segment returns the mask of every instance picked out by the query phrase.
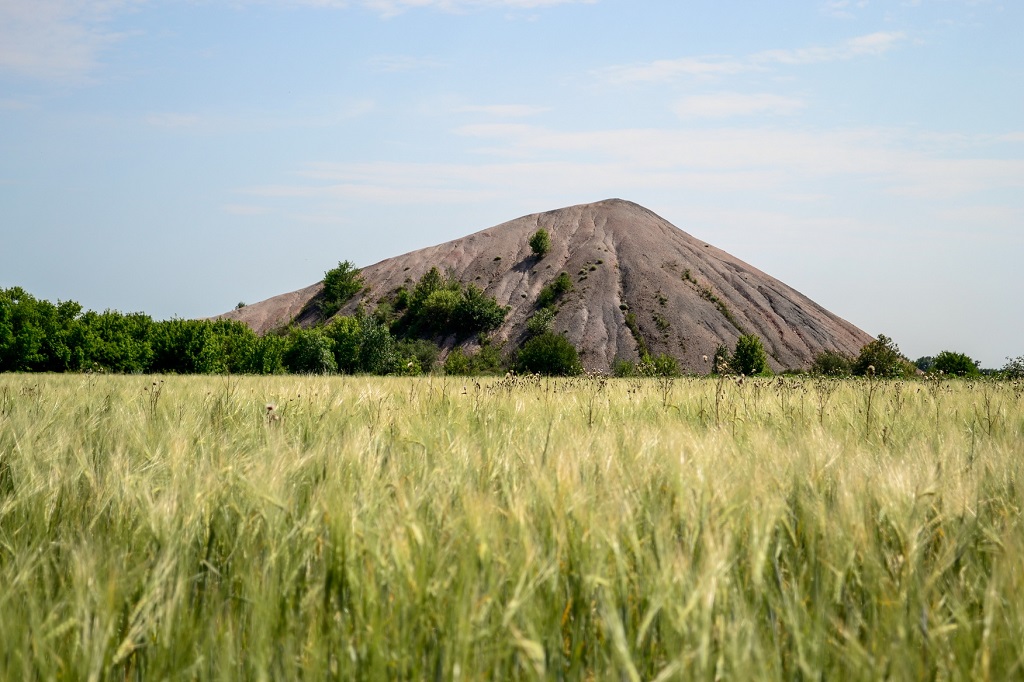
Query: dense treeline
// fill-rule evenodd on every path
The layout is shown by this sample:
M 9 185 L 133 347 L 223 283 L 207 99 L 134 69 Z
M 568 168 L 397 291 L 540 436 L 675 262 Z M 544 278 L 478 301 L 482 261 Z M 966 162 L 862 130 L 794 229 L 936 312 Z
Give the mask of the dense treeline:
M 501 324 L 508 311 L 473 285 L 464 286 L 432 269 L 409 295 L 398 291 L 398 305 L 381 305 L 372 315 L 360 310 L 355 316 L 336 316 L 310 330 L 291 326 L 260 337 L 243 323 L 229 320 L 154 320 L 144 313 L 93 312 L 72 301 L 51 302 L 36 298 L 20 287 L 0 290 L 0 372 L 66 372 L 103 371 L 120 373 L 239 374 L 319 373 L 419 374 L 433 369 L 441 352 L 436 340 L 453 333 L 459 341 L 479 334 L 483 348 L 475 355 L 459 354 L 449 369 L 452 373 L 504 371 L 500 355 L 487 342 L 486 334 Z M 350 287 L 327 302 L 335 308 L 358 290 Z
M 510 370 L 568 375 L 583 372 L 576 350 L 563 336 L 550 331 L 555 307 L 542 308 L 523 345 L 509 352 L 491 343 L 487 334 L 501 325 L 508 311 L 473 285 L 463 285 L 433 269 L 410 289 L 401 288 L 383 300 L 371 314 L 361 309 L 354 316 L 335 316 L 312 328 L 286 327 L 260 337 L 242 322 L 227 320 L 154 320 L 147 314 L 85 311 L 76 301 L 51 302 L 36 298 L 19 287 L 0 289 L 0 372 L 70 372 L 100 371 L 122 373 L 230 374 L 326 373 L 415 375 L 437 369 L 441 341 L 476 339 L 480 348 L 471 354 L 456 346 L 441 367 L 448 374 L 496 374 Z M 981 375 L 976 363 L 964 354 L 948 351 L 910 363 L 892 340 L 882 334 L 853 358 L 829 350 L 817 355 L 809 371 L 826 376 L 873 376 L 881 378 L 911 378 L 920 372 L 969 377 Z M 712 372 L 770 376 L 766 353 L 756 335 L 741 336 L 734 351 L 720 346 L 710 367 Z M 643 357 L 640 363 L 617 360 L 613 372 L 620 376 L 679 376 L 678 362 L 669 356 Z M 1024 377 L 1024 357 L 1015 358 L 996 374 L 1012 379 Z M 333 308 L 359 290 L 349 287 L 330 302 Z M 345 272 L 355 280 L 358 271 Z

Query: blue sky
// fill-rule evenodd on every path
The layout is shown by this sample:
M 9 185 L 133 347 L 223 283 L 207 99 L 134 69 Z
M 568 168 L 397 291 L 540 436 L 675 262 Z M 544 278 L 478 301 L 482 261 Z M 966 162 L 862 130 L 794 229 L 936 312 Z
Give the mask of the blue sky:
M 1019 284 L 1024 243 L 1024 3 L 976 0 L 810 0 L 789 2 L 706 0 L 0 0 L 0 286 L 20 285 L 44 299 L 76 299 L 88 308 L 146 312 L 158 318 L 207 316 L 310 284 L 341 259 L 364 265 L 535 212 L 612 197 L 628 198 L 789 284 L 874 335 L 885 332 L 912 358 L 952 348 L 996 367 L 1024 352 L 1024 305 Z

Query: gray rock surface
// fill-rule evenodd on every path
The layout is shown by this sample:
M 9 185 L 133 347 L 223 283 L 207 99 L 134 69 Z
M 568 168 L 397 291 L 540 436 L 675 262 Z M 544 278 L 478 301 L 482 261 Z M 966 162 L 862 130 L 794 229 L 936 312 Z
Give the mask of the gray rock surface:
M 370 309 L 400 286 L 413 284 L 433 266 L 452 272 L 462 282 L 476 284 L 512 310 L 493 338 L 512 347 L 521 341 L 541 288 L 565 271 L 574 279 L 574 289 L 562 299 L 554 324 L 579 350 L 586 369 L 607 372 L 616 358 L 638 360 L 637 343 L 625 320 L 631 312 L 651 354 L 667 353 L 677 358 L 684 370 L 704 373 L 710 369 L 703 356 L 711 357 L 720 343 L 732 348 L 741 332 L 760 336 L 774 369 L 808 367 L 816 353 L 827 349 L 855 356 L 871 336 L 820 306 L 787 285 L 723 251 L 684 232 L 647 209 L 627 201 L 612 199 L 522 217 L 452 241 L 391 258 L 361 269 L 368 289 L 347 304 L 338 314 L 352 314 L 361 302 Z M 319 283 L 226 313 L 222 317 L 243 321 L 259 333 L 293 322 L 309 326 L 316 318 L 301 311 L 323 288 Z M 551 233 L 551 251 L 541 259 L 533 255 L 527 240 L 540 227 Z

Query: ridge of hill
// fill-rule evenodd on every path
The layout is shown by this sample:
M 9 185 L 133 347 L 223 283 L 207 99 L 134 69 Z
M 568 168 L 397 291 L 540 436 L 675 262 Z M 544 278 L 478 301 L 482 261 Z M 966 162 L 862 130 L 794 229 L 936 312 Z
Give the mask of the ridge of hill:
M 721 343 L 731 348 L 743 332 L 760 336 L 774 370 L 809 366 L 816 354 L 827 349 L 853 356 L 872 338 L 865 332 L 822 307 L 789 286 L 729 254 L 686 233 L 644 207 L 616 198 L 521 217 L 452 241 L 390 258 L 361 269 L 366 288 L 337 313 L 352 315 L 360 304 L 372 309 L 401 286 L 410 287 L 435 265 L 465 284 L 475 284 L 511 311 L 492 337 L 496 342 L 517 345 L 526 337 L 526 326 L 542 288 L 564 271 L 572 277 L 575 287 L 561 299 L 553 326 L 579 349 L 581 361 L 588 370 L 608 371 L 615 359 L 638 360 L 638 336 L 653 355 L 665 353 L 678 359 L 683 370 L 705 372 L 710 369 L 707 360 Z M 221 315 L 244 322 L 260 334 L 292 322 L 308 327 L 318 320 L 308 305 L 322 290 L 321 282 Z M 534 255 L 527 241 L 541 227 L 550 234 L 551 248 L 543 258 Z M 444 343 L 450 348 L 456 341 L 451 337 Z

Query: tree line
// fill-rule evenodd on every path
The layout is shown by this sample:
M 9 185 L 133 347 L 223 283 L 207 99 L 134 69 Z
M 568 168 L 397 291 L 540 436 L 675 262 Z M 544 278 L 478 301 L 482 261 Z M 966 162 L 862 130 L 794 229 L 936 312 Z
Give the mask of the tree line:
M 155 320 L 144 313 L 94 312 L 73 301 L 50 302 L 33 296 L 20 287 L 0 289 L 0 372 L 84 372 L 210 374 L 356 373 L 413 375 L 436 370 L 443 342 L 476 340 L 474 353 L 456 346 L 443 363 L 443 370 L 451 374 L 494 374 L 512 370 L 550 374 L 577 374 L 583 371 L 576 350 L 563 335 L 550 331 L 556 302 L 571 285 L 553 292 L 540 302 L 522 346 L 508 353 L 490 341 L 489 333 L 501 325 L 509 311 L 474 285 L 465 285 L 433 268 L 412 286 L 393 291 L 370 313 L 360 307 L 352 316 L 336 315 L 337 311 L 363 288 L 358 271 L 349 262 L 327 272 L 325 294 L 312 303 L 321 311 L 321 323 L 309 329 L 290 325 L 261 336 L 243 323 L 230 320 Z M 816 356 L 810 372 L 830 376 L 864 375 L 885 378 L 913 377 L 921 371 L 957 376 L 978 376 L 978 364 L 962 353 L 948 351 L 910 363 L 891 339 L 882 335 L 864 347 L 856 358 L 828 350 Z M 767 355 L 758 336 L 745 334 L 733 349 L 719 347 L 709 369 L 714 372 L 756 375 L 770 375 Z M 617 361 L 613 372 L 620 376 L 680 374 L 677 361 L 669 356 L 643 357 L 640 363 Z M 1023 357 L 1010 360 L 999 374 L 1009 378 L 1024 378 Z

